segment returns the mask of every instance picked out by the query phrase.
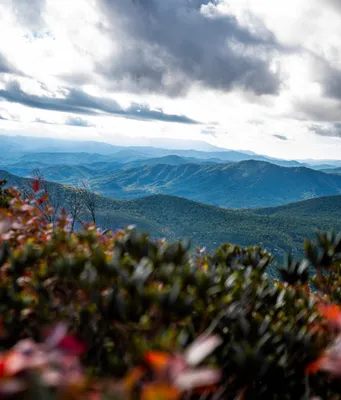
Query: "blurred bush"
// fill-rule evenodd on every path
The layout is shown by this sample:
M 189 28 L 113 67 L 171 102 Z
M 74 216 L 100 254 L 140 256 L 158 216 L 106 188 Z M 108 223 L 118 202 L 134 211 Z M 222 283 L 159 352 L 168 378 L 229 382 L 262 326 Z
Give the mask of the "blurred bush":
M 144 399 L 182 398 L 183 392 L 172 392 L 169 368 L 179 364 L 177 354 L 204 335 L 220 338 L 219 348 L 213 348 L 206 361 L 207 365 L 218 368 L 221 373 L 218 384 L 206 392 L 187 391 L 186 398 L 293 399 L 306 399 L 317 395 L 325 400 L 341 393 L 339 381 L 316 368 L 313 375 L 308 374 L 309 368 L 333 342 L 337 334 L 320 309 L 320 304 L 341 301 L 340 287 L 341 237 L 334 234 L 318 234 L 316 243 L 305 242 L 305 259 L 296 261 L 289 255 L 283 265 L 276 265 L 281 280 L 268 276 L 267 269 L 274 266 L 273 256 L 259 246 L 244 248 L 230 244 L 223 245 L 211 255 L 199 249 L 195 256 L 190 256 L 188 244 L 182 242 L 168 243 L 163 240 L 155 241 L 133 229 L 128 229 L 114 234 L 109 232 L 101 233 L 92 225 L 85 226 L 81 232 L 71 233 L 70 222 L 66 213 L 62 213 L 54 227 L 45 216 L 52 211 L 46 198 L 39 197 L 39 187 L 35 188 L 36 196 L 24 201 L 15 190 L 2 190 L 0 184 L 0 313 L 1 317 L 0 344 L 2 351 L 10 350 L 25 337 L 41 344 L 43 328 L 61 322 L 67 326 L 71 335 L 84 344 L 86 350 L 81 357 L 86 376 L 117 380 L 128 379 L 130 388 L 138 399 L 146 382 L 159 382 L 158 390 L 151 389 L 144 393 Z M 146 361 L 146 354 L 154 354 L 153 360 L 161 360 L 156 369 L 164 371 L 162 379 Z

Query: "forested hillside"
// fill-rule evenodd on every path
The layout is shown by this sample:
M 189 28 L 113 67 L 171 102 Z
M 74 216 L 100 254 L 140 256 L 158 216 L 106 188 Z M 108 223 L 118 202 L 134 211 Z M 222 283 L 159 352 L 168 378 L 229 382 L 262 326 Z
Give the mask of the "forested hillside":
M 313 237 L 315 230 L 341 230 L 341 220 L 338 216 L 341 205 L 341 196 L 334 196 L 309 200 L 275 208 L 242 210 L 225 209 L 196 202 L 179 197 L 163 195 L 155 195 L 132 200 L 117 200 L 96 195 L 96 223 L 103 229 L 117 229 L 134 224 L 139 231 L 148 231 L 154 237 L 165 237 L 170 240 L 191 238 L 193 246 L 204 246 L 211 250 L 226 242 L 230 242 L 242 245 L 249 245 L 261 243 L 276 254 L 283 254 L 283 250 L 297 252 L 301 248 L 301 244 L 304 238 Z M 74 207 L 79 192 L 74 188 L 48 182 L 48 188 L 51 204 L 60 209 Z M 29 179 L 20 178 L 0 170 L 0 178 L 7 178 L 8 184 L 23 188 L 28 188 Z M 80 205 L 77 214 L 77 221 L 91 221 L 91 216 L 88 210 Z
M 150 194 L 166 194 L 180 196 L 205 203 L 228 208 L 248 208 L 274 206 L 320 196 L 339 194 L 341 190 L 341 177 L 324 173 L 303 167 L 295 167 L 287 168 L 260 161 L 244 161 L 239 163 L 227 164 L 209 164 L 161 165 L 143 166 L 138 168 L 125 170 L 118 169 L 104 175 L 90 179 L 93 189 L 108 197 L 125 198 L 132 198 Z

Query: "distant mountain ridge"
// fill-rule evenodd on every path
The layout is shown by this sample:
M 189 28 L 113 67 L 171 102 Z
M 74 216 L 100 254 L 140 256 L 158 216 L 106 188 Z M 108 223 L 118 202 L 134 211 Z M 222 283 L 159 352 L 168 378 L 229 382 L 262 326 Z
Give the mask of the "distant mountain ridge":
M 279 205 L 320 196 L 333 195 L 341 193 L 341 176 L 328 174 L 303 167 L 297 167 L 287 168 L 274 165 L 270 163 L 250 160 L 231 164 L 191 164 L 169 165 L 149 165 L 126 170 L 118 169 L 100 177 L 90 179 L 93 189 L 106 196 L 126 199 L 154 194 L 165 194 L 185 197 L 197 201 L 222 207 L 233 208 L 244 208 L 263 207 Z
M 102 142 L 88 141 L 64 140 L 48 138 L 43 138 L 20 136 L 8 136 L 0 135 L 0 141 L 3 151 L 3 159 L 7 164 L 14 159 L 17 161 L 24 156 L 27 162 L 33 153 L 63 153 L 67 152 L 74 153 L 78 152 L 87 153 L 95 153 L 112 156 L 112 160 L 120 158 L 120 161 L 125 162 L 146 158 L 154 158 L 175 155 L 182 157 L 193 157 L 199 159 L 210 159 L 214 158 L 222 162 L 236 162 L 252 159 L 262 161 L 267 161 L 284 166 L 292 166 L 303 165 L 296 161 L 283 160 L 255 154 L 254 153 L 231 150 L 221 148 L 207 144 L 203 147 L 204 142 L 173 140 L 171 148 L 156 147 L 150 146 L 118 146 Z M 182 142 L 186 143 L 185 149 L 181 149 Z M 175 143 L 179 143 L 179 148 L 175 149 Z M 193 144 L 194 149 L 188 148 L 191 143 Z M 196 142 L 199 149 L 195 149 Z M 157 144 L 163 142 L 153 141 Z
M 104 196 L 125 199 L 129 199 L 156 194 L 164 194 L 185 197 L 192 200 L 227 208 L 248 208 L 277 206 L 293 202 L 321 196 L 335 195 L 341 193 L 341 176 L 322 172 L 304 167 L 282 167 L 263 161 L 249 160 L 236 163 L 217 163 L 210 160 L 186 158 L 173 155 L 157 158 L 134 160 L 123 164 L 121 158 L 116 159 L 106 155 L 83 153 L 34 153 L 23 157 L 21 162 L 2 167 L 11 173 L 26 177 L 32 176 L 32 170 L 39 168 L 44 175 L 45 179 L 65 184 L 76 185 L 84 180 L 88 181 L 93 190 Z M 49 161 L 53 165 L 46 165 Z

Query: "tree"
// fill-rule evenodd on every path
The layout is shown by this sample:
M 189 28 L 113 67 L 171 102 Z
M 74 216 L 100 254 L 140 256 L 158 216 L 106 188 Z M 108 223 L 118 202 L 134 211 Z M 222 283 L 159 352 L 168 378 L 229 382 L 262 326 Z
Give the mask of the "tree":
M 96 224 L 96 215 L 98 207 L 98 197 L 91 189 L 87 181 L 82 181 L 81 184 L 82 187 L 82 191 L 83 203 L 88 212 L 90 213 L 91 217 L 93 223 Z
M 84 208 L 83 199 L 83 193 L 82 189 L 77 188 L 73 188 L 75 189 L 70 190 L 65 200 L 66 206 L 66 208 L 72 220 L 71 223 L 71 234 L 74 230 L 75 226 L 75 224 L 79 218 Z

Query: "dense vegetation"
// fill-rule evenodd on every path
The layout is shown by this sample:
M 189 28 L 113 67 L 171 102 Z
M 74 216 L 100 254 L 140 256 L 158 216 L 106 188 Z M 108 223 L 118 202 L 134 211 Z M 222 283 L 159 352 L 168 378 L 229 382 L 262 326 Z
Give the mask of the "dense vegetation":
M 70 230 L 71 220 L 62 212 L 54 225 L 47 216 L 54 213 L 37 180 L 32 186 L 32 198 L 23 201 L 18 192 L 1 189 L 0 262 L 0 305 L 1 325 L 0 344 L 3 349 L 12 349 L 0 357 L 0 390 L 2 397 L 10 392 L 22 393 L 22 398 L 50 398 L 59 388 L 58 398 L 100 398 L 98 393 L 111 392 L 112 398 L 154 400 L 211 398 L 216 399 L 310 399 L 317 395 L 322 399 L 339 398 L 341 385 L 332 375 L 339 373 L 340 351 L 334 339 L 340 326 L 341 311 L 327 302 L 340 303 L 341 265 L 341 235 L 319 234 L 316 242 L 305 242 L 305 259 L 296 261 L 289 257 L 283 265 L 276 265 L 282 281 L 274 280 L 266 273 L 274 263 L 272 255 L 261 247 L 240 248 L 226 243 L 210 255 L 201 250 L 191 256 L 183 242 L 154 241 L 146 235 L 130 230 L 120 231 L 115 234 L 98 232 L 93 224 L 74 234 Z M 194 367 L 207 356 L 206 367 Z M 46 326 L 52 326 L 58 322 L 55 328 L 40 335 Z M 309 267 L 314 273 L 311 280 L 308 273 Z M 21 342 L 26 337 L 35 341 Z

